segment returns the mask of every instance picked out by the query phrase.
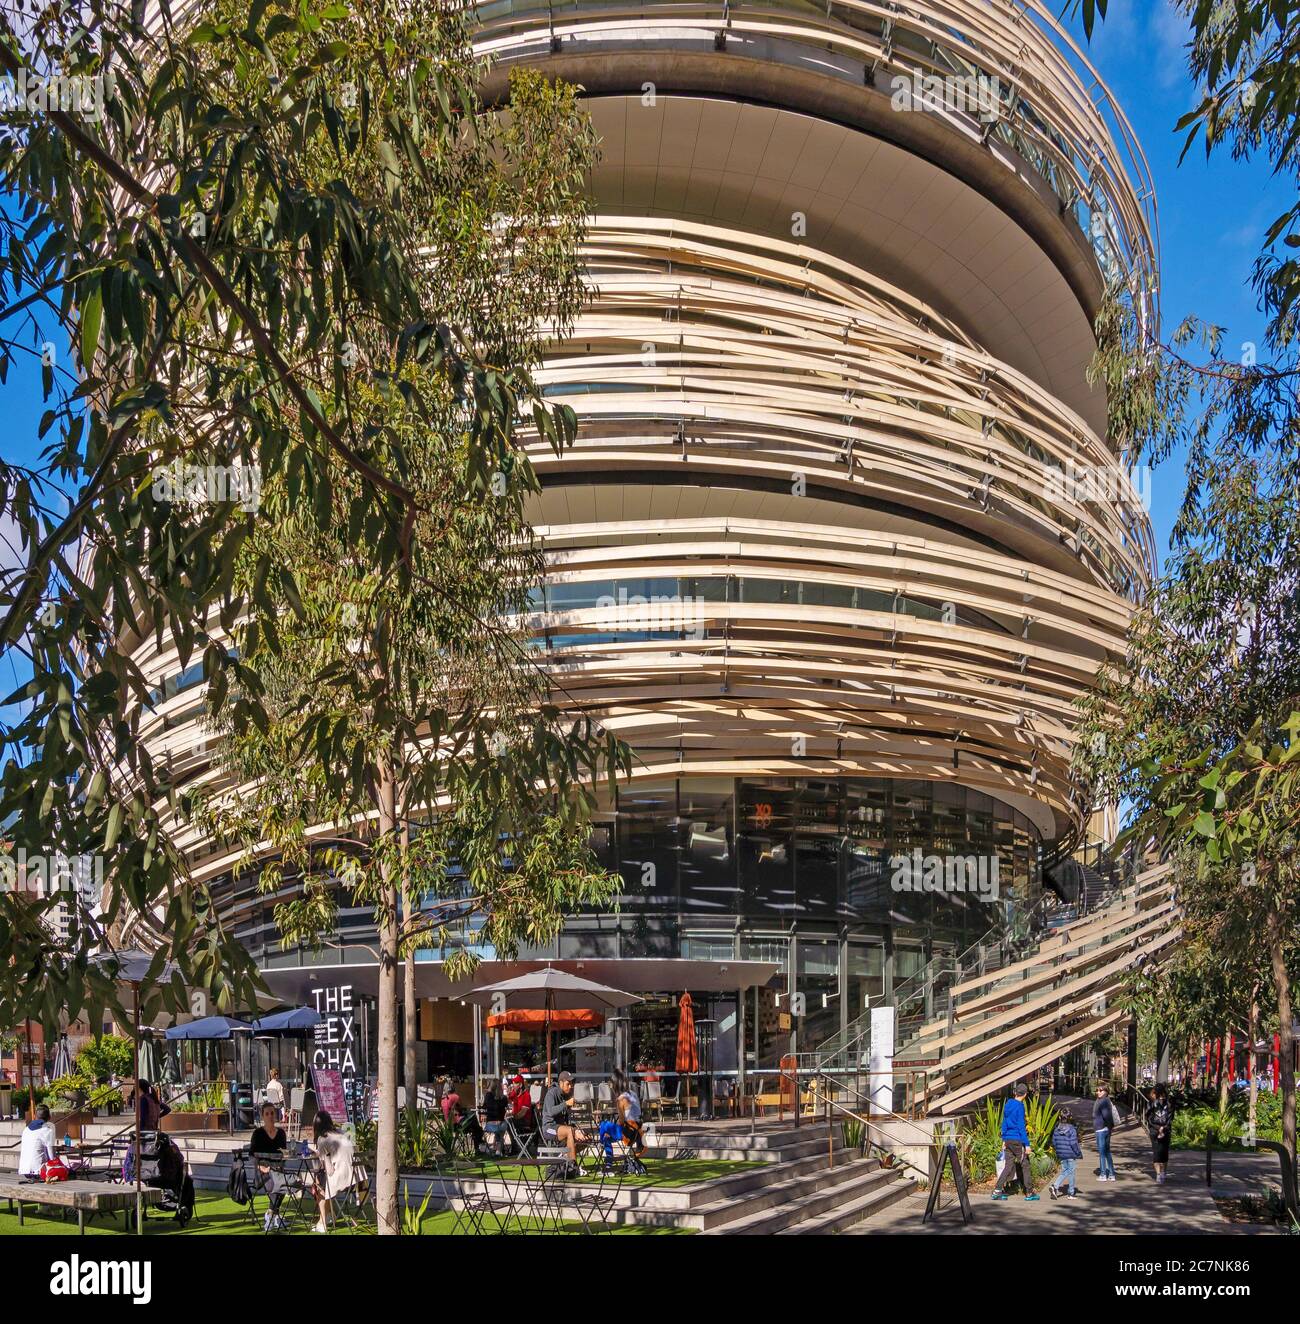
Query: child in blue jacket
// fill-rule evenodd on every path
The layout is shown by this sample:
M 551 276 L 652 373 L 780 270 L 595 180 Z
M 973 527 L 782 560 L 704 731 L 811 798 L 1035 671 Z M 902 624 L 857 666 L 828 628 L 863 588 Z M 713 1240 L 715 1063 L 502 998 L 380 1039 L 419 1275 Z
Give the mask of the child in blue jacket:
M 1062 1185 L 1068 1185 L 1068 1198 L 1076 1198 L 1076 1162 L 1083 1157 L 1076 1128 L 1067 1115 L 1062 1115 L 1052 1133 L 1052 1144 L 1061 1166 L 1059 1174 L 1049 1188 L 1049 1194 L 1053 1200 L 1060 1194 Z

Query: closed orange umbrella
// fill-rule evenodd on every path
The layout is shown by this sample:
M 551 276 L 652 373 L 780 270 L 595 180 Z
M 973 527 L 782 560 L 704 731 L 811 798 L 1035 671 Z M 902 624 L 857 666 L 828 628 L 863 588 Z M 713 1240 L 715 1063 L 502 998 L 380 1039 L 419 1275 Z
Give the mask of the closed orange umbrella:
M 679 1074 L 692 1075 L 698 1072 L 699 1064 L 692 999 L 689 992 L 684 992 L 679 1002 L 679 1021 L 676 1054 L 676 1069 Z

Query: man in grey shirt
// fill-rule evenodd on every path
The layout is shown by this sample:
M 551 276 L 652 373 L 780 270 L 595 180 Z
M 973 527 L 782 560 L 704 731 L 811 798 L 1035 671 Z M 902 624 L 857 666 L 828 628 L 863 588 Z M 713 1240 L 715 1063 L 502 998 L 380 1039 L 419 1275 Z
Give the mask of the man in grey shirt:
M 567 1148 L 570 1162 L 576 1165 L 576 1147 L 578 1143 L 585 1143 L 588 1137 L 571 1123 L 569 1110 L 573 1092 L 572 1074 L 563 1070 L 545 1093 L 542 1103 L 541 1116 L 541 1132 L 544 1139 L 552 1143 L 562 1144 Z

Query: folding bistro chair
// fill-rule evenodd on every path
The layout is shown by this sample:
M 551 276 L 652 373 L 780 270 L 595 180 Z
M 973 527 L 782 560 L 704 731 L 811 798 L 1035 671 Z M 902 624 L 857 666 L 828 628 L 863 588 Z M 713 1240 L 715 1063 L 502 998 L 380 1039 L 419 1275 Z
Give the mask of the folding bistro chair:
M 369 1174 L 364 1164 L 359 1159 L 353 1159 L 353 1184 L 334 1199 L 335 1220 L 345 1222 L 354 1233 L 364 1224 L 369 1225 L 372 1211 L 372 1195 Z
M 513 1117 L 507 1116 L 506 1121 L 507 1133 L 512 1143 L 516 1157 L 524 1160 L 536 1157 L 536 1151 L 540 1133 L 535 1129 L 523 1129 L 519 1127 Z
M 625 1163 L 607 1164 L 602 1148 L 599 1166 L 588 1172 L 587 1180 L 580 1186 L 570 1191 L 566 1189 L 567 1205 L 576 1212 L 584 1234 L 610 1231 L 611 1216 L 616 1206 L 626 1172 Z
M 295 1087 L 290 1090 L 288 1111 L 285 1123 L 287 1135 L 290 1130 L 296 1131 L 296 1137 L 301 1138 L 302 1124 L 302 1114 L 304 1109 L 306 1092 L 305 1087 Z M 342 1119 L 335 1119 L 341 1122 Z
M 467 1233 L 482 1234 L 490 1221 L 495 1226 L 488 1231 L 505 1232 L 513 1212 L 512 1202 L 508 1198 L 503 1199 L 492 1192 L 486 1172 L 480 1168 L 481 1191 L 471 1191 L 466 1188 L 462 1174 L 454 1165 L 446 1166 L 438 1165 L 435 1169 L 456 1217 L 449 1235 L 455 1235 L 463 1230 Z
M 563 1221 L 563 1210 L 568 1194 L 566 1184 L 569 1173 L 568 1149 L 564 1146 L 553 1144 L 539 1144 L 537 1154 L 540 1170 L 536 1193 L 541 1203 L 539 1214 L 543 1222 L 549 1218 L 558 1229 Z
M 650 1080 L 645 1082 L 645 1101 L 647 1105 L 652 1105 L 656 1112 L 658 1121 L 662 1122 L 665 1108 L 670 1102 L 665 1100 L 662 1091 L 662 1083 L 658 1080 Z

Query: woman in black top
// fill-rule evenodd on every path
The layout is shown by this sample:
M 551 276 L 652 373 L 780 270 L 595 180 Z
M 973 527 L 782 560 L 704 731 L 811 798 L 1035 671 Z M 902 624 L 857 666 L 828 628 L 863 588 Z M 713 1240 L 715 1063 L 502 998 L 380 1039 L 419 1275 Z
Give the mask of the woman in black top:
M 258 1155 L 283 1158 L 287 1150 L 287 1136 L 279 1126 L 276 1105 L 265 1101 L 261 1108 L 261 1125 L 252 1132 L 249 1149 L 254 1159 L 258 1176 L 257 1187 L 269 1193 L 269 1208 L 264 1220 L 264 1230 L 283 1229 L 286 1225 L 278 1213 L 286 1188 L 285 1178 L 278 1164 L 257 1161 Z
M 499 1155 L 504 1155 L 504 1139 L 507 1102 L 500 1090 L 499 1082 L 493 1080 L 489 1085 L 483 1099 L 482 1108 L 485 1132 L 495 1152 Z
M 1165 1085 L 1159 1084 L 1155 1088 L 1152 1104 L 1147 1115 L 1146 1121 L 1152 1145 L 1153 1159 L 1157 1183 L 1163 1184 L 1166 1179 L 1166 1169 L 1168 1163 L 1174 1111 Z

